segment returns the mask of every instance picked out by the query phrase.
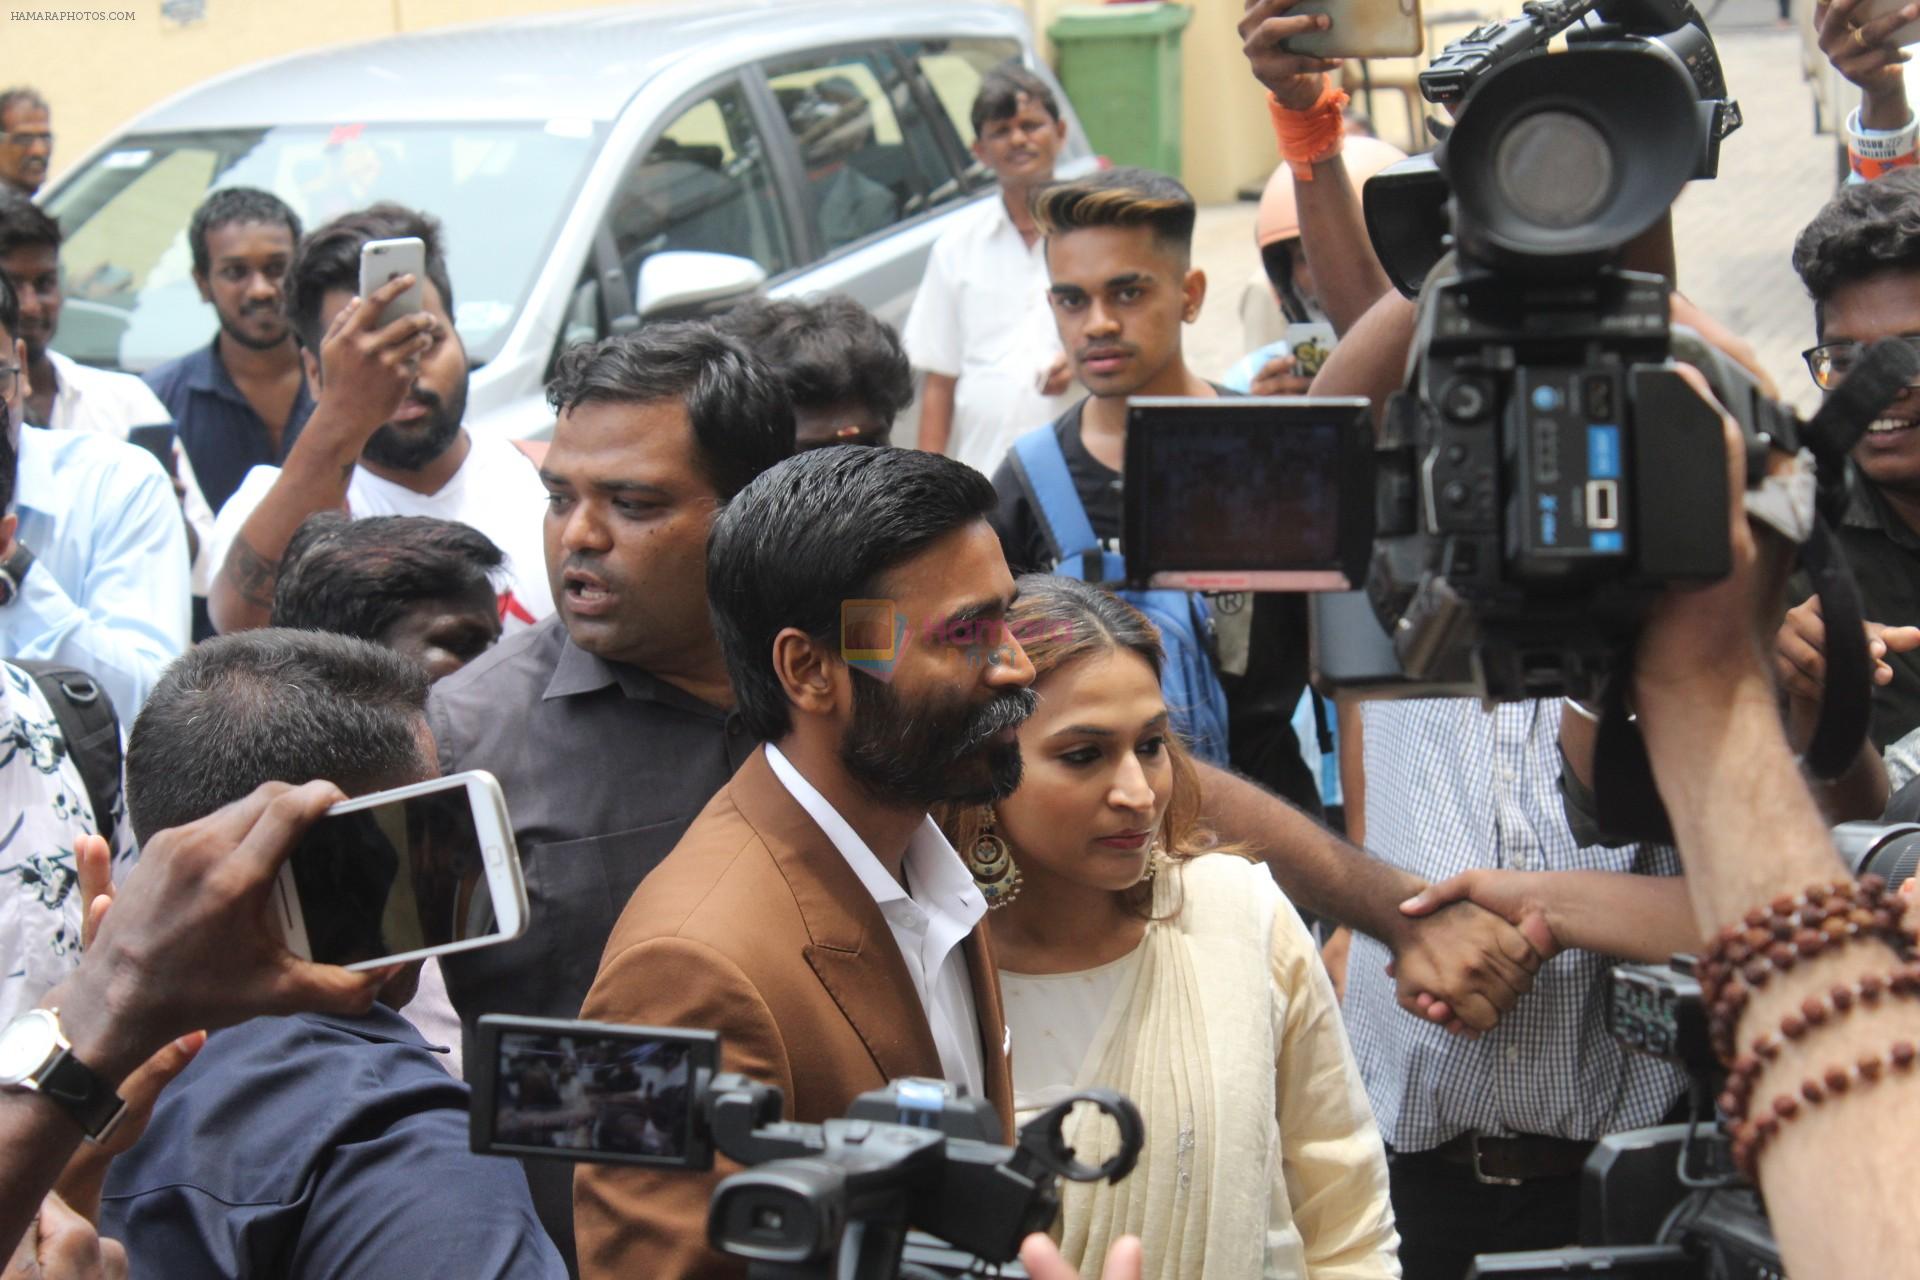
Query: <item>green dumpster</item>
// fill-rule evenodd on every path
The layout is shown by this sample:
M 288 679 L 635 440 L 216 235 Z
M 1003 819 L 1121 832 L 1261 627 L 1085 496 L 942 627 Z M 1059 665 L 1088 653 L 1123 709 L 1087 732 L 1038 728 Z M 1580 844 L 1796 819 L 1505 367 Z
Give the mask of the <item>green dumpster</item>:
M 1118 165 L 1138 165 L 1177 177 L 1182 174 L 1180 34 L 1192 18 L 1192 10 L 1182 4 L 1157 2 L 1115 4 L 1064 10 L 1047 32 L 1057 51 L 1058 75 L 1085 128 L 1094 150 Z

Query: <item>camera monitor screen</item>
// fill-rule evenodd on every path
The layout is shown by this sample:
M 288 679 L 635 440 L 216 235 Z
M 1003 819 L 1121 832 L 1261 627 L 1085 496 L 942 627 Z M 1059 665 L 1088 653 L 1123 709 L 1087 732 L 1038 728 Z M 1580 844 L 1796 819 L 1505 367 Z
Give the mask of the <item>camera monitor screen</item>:
M 478 1024 L 484 1078 L 475 1081 L 473 1142 L 476 1150 L 602 1162 L 702 1167 L 705 1144 L 697 1125 L 702 1090 L 718 1059 L 718 1037 L 710 1032 L 630 1027 L 489 1015 Z
M 1129 579 L 1156 588 L 1211 591 L 1323 591 L 1349 589 L 1362 579 L 1370 555 L 1374 507 L 1371 427 L 1366 400 L 1359 398 L 1219 398 L 1135 398 L 1130 405 L 1126 447 L 1123 540 Z

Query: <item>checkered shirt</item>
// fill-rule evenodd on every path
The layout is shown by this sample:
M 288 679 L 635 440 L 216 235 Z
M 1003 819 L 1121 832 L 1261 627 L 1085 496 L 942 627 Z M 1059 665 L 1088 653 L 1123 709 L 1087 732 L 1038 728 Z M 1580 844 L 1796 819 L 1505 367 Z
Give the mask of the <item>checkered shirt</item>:
M 1398 1150 L 1427 1150 L 1468 1131 L 1492 1135 L 1531 1134 L 1584 1140 L 1655 1123 L 1686 1088 L 1681 1069 L 1622 1049 L 1605 1029 L 1606 975 L 1614 960 L 1587 951 L 1567 950 L 1542 966 L 1531 991 L 1491 1032 L 1473 1042 L 1404 1012 L 1384 971 L 1391 955 L 1378 941 L 1355 935 L 1343 1011 L 1375 1114 L 1388 1143 Z M 1437 699 L 1363 703 L 1367 846 L 1376 856 L 1433 882 L 1476 867 L 1679 874 L 1680 861 L 1672 846 L 1581 847 L 1569 831 L 1558 786 L 1559 699 L 1505 704 L 1489 712 L 1470 699 Z

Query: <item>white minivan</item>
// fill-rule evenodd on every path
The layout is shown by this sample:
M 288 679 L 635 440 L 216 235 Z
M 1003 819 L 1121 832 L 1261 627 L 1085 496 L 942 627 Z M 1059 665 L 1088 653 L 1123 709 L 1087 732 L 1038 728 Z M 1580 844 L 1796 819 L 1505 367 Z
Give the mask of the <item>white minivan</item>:
M 617 8 L 440 30 L 294 56 L 220 77 L 152 109 L 95 150 L 42 199 L 65 233 L 62 261 L 67 299 L 55 347 L 88 364 L 140 372 L 209 341 L 217 321 L 193 285 L 186 227 L 195 208 L 216 186 L 259 186 L 285 198 L 309 226 L 379 200 L 394 200 L 442 219 L 459 329 L 474 367 L 466 422 L 476 431 L 534 437 L 551 426 L 542 388 L 559 350 L 659 317 L 709 312 L 759 288 L 778 296 L 846 292 L 897 327 L 904 320 L 934 240 L 957 211 L 993 194 L 993 178 L 971 155 L 970 107 L 983 74 L 1012 57 L 1053 84 L 1018 8 L 963 0 L 718 2 L 691 7 Z M 1061 93 L 1069 134 L 1059 171 L 1069 177 L 1095 166 L 1085 135 Z

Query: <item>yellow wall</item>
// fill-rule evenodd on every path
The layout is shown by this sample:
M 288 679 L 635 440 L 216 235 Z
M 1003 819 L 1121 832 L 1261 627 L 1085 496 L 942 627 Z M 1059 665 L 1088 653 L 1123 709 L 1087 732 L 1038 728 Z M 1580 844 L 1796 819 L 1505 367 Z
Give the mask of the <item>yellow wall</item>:
M 0 47 L 7 51 L 0 79 L 33 83 L 52 104 L 56 135 L 55 176 L 130 118 L 167 97 L 228 70 L 308 48 L 508 15 L 602 7 L 593 0 L 239 0 L 202 0 L 203 19 L 183 24 L 162 16 L 162 0 L 16 0 L 0 13 Z M 1262 181 L 1277 160 L 1258 89 L 1247 74 L 1235 28 L 1243 0 L 1190 0 L 1196 15 L 1184 33 L 1184 178 L 1202 202 L 1229 201 L 1239 187 Z M 48 21 L 12 17 L 17 13 L 84 9 L 132 13 L 131 20 Z M 1041 33 L 1069 0 L 1003 0 L 1019 5 Z

